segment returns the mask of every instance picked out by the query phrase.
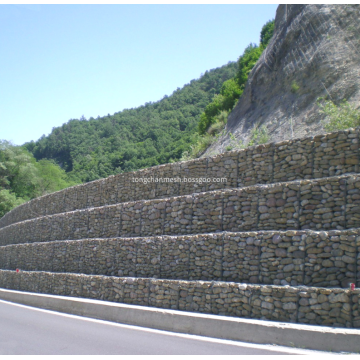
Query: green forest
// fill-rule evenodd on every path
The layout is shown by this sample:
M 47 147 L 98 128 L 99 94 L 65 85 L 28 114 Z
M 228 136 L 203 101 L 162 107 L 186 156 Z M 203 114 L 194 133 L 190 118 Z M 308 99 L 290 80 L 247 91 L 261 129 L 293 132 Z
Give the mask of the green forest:
M 78 182 L 70 179 L 64 170 L 52 160 L 44 159 L 37 161 L 32 154 L 27 151 L 24 147 L 14 146 L 10 143 L 6 141 L 0 141 L 0 217 L 13 208 L 33 198 L 65 188 L 77 184 Z
M 19 148 L 4 140 L 0 142 L 0 217 L 16 206 L 35 197 L 77 184 L 102 178 L 115 174 L 196 157 L 200 155 L 226 125 L 227 115 L 236 104 L 243 91 L 248 75 L 268 43 L 273 33 L 274 21 L 269 21 L 262 27 L 259 45 L 250 44 L 236 62 L 230 62 L 222 67 L 206 71 L 199 79 L 195 79 L 159 101 L 146 103 L 138 108 L 128 109 L 104 117 L 72 119 L 60 127 L 54 128 L 48 136 L 43 135 L 39 140 L 27 143 Z
M 53 159 L 73 178 L 81 182 L 85 182 L 106 177 L 113 174 L 144 168 L 179 160 L 193 142 L 193 137 L 197 130 L 198 122 L 201 114 L 215 95 L 219 93 L 223 83 L 234 76 L 237 70 L 237 64 L 233 62 L 220 68 L 208 71 L 197 80 L 193 80 L 182 88 L 175 90 L 171 96 L 166 96 L 160 101 L 146 104 L 134 109 L 127 109 L 117 113 L 103 117 L 86 119 L 85 118 L 69 120 L 66 124 L 54 129 L 49 136 L 44 136 L 37 141 L 25 144 L 26 149 L 33 154 L 36 159 Z

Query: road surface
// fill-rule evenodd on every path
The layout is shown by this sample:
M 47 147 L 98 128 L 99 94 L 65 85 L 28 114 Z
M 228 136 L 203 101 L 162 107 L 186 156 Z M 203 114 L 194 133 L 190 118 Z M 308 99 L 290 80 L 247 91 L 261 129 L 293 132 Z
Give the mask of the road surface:
M 277 346 L 268 346 L 244 343 L 169 332 L 120 324 L 34 308 L 0 300 L 0 355 L 81 355 L 117 355 L 145 355 L 190 354 L 234 355 L 239 354 L 248 355 L 252 354 L 257 355 L 302 354 L 311 353 L 302 350 Z M 315 355 L 320 352 L 310 352 Z

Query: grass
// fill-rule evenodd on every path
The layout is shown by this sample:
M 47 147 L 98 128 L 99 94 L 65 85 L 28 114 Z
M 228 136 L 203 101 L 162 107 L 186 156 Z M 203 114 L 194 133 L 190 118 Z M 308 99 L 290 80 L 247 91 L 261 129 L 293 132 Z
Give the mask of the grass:
M 320 113 L 325 114 L 326 116 L 325 120 L 322 122 L 325 130 L 330 132 L 335 131 L 344 130 L 350 128 L 354 128 L 360 126 L 360 110 L 355 108 L 344 99 L 337 106 L 333 101 L 329 100 L 325 100 L 322 98 L 318 98 L 317 103 L 320 109 Z
M 294 80 L 291 85 L 291 92 L 293 93 L 297 93 L 297 92 L 300 88 L 300 87 L 295 80 Z
M 263 125 L 260 127 L 256 124 L 251 131 L 250 142 L 249 140 L 248 146 L 258 145 L 267 143 L 268 142 L 270 137 L 268 131 L 268 129 Z

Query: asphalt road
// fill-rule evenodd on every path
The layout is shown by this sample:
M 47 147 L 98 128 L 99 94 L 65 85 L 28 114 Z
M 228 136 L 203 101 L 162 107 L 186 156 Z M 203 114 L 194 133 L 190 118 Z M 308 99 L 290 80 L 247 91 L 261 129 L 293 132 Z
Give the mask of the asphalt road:
M 249 355 L 261 355 L 298 354 L 303 352 L 295 349 L 273 346 L 267 346 L 207 338 L 198 336 L 179 334 L 97 320 L 29 307 L 0 300 L 0 355 L 107 355 L 165 355 L 169 354 L 198 355 L 234 355 L 238 354 Z

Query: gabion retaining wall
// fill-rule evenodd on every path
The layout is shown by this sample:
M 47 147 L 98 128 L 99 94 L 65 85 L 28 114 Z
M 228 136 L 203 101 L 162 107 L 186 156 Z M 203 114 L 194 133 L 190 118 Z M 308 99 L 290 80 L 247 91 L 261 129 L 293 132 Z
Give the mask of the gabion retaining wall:
M 0 229 L 0 245 L 19 243 L 73 239 L 150 236 L 159 235 L 180 235 L 229 231 L 233 232 L 259 230 L 297 230 L 302 229 L 325 230 L 355 228 L 360 227 L 360 175 L 344 175 L 344 176 L 253 186 L 240 189 L 228 189 L 170 198 L 131 202 L 52 215 L 16 223 Z
M 298 285 L 348 288 L 350 283 L 356 283 L 360 287 L 360 261 L 359 257 L 360 229 L 340 231 L 318 232 L 306 230 L 281 232 L 275 231 L 209 234 L 181 236 L 166 236 L 131 238 L 92 239 L 11 245 L 0 247 L 0 263 L 2 269 L 14 270 L 18 268 L 24 270 L 94 274 L 111 276 L 152 277 L 165 279 L 202 280 L 214 280 L 281 285 Z
M 0 270 L 0 288 L 40 293 L 98 299 L 122 303 L 205 313 L 248 318 L 291 322 L 296 323 L 360 328 L 360 315 L 359 311 L 360 295 L 360 290 L 329 289 L 314 287 L 298 287 L 263 285 L 253 285 L 229 282 L 184 281 L 178 280 L 162 280 L 151 278 L 126 278 L 96 275 L 70 274 L 43 272 L 30 272 L 22 271 L 18 273 L 14 271 Z
M 220 189 L 242 187 L 258 184 L 267 184 L 275 182 L 286 182 L 298 179 L 310 179 L 340 175 L 359 171 L 359 138 L 360 128 L 333 133 L 251 147 L 243 150 L 228 152 L 212 157 L 171 164 L 162 165 L 130 173 L 125 173 L 73 187 L 34 199 L 16 208 L 0 219 L 0 227 L 4 227 L 14 223 L 33 218 L 87 208 L 121 203 L 138 200 L 164 198 Z M 169 183 L 151 182 L 147 184 L 132 181 L 133 178 L 152 178 L 227 178 L 227 183 L 215 182 L 204 183 L 184 182 Z

